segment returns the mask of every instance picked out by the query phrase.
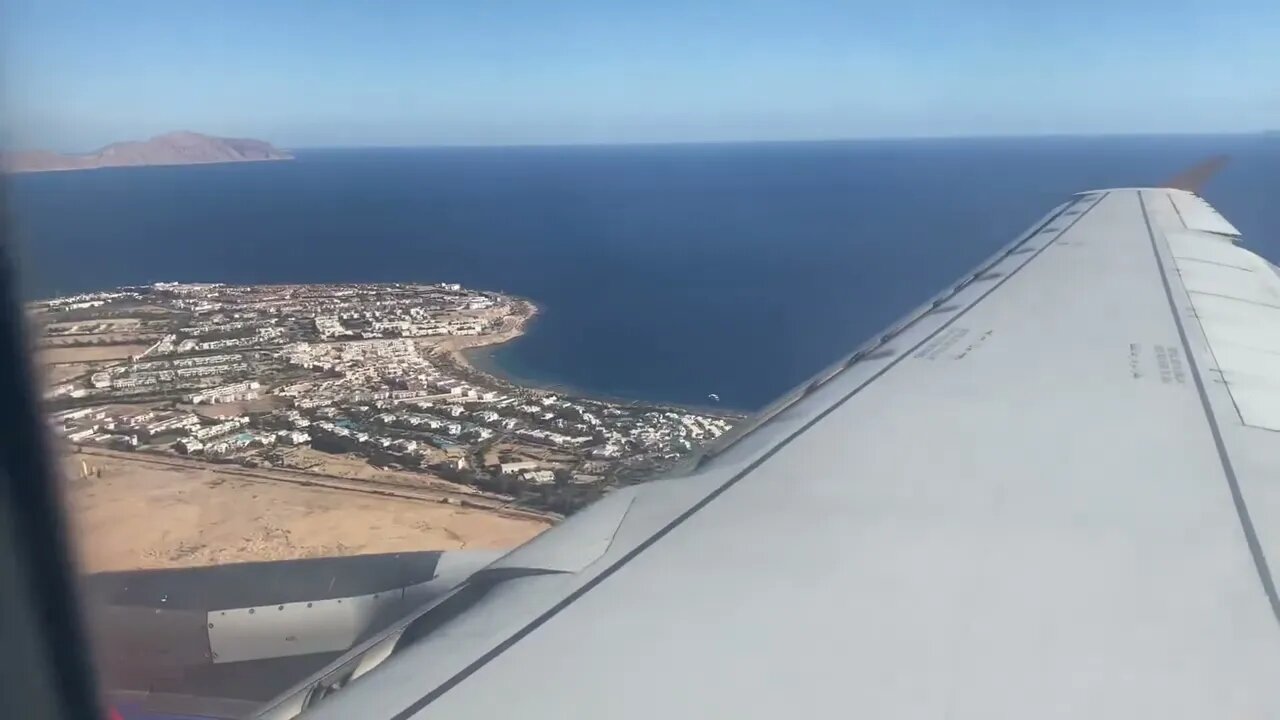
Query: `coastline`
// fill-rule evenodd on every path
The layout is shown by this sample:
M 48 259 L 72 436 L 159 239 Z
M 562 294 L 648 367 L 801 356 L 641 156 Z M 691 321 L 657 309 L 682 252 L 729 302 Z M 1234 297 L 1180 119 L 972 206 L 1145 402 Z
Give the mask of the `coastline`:
M 180 167 L 206 165 L 222 165 L 248 163 L 273 162 L 283 162 L 296 160 L 294 156 L 275 158 L 259 158 L 225 159 L 190 161 L 125 164 L 116 164 L 94 165 L 79 167 L 23 168 L 12 168 L 6 167 L 0 170 L 0 176 L 9 175 L 26 175 L 50 173 L 58 173 L 125 168 L 164 167 Z
M 522 384 L 516 382 L 497 373 L 492 373 L 472 363 L 469 354 L 510 342 L 524 335 L 527 327 L 540 312 L 537 305 L 527 299 L 512 297 L 522 310 L 518 314 L 505 316 L 503 320 L 503 327 L 499 332 L 474 336 L 456 336 L 433 342 L 427 343 L 428 347 L 447 356 L 454 364 L 463 369 L 492 380 L 496 384 L 516 388 L 524 388 Z
M 524 309 L 521 314 L 504 318 L 504 329 L 496 333 L 478 336 L 452 338 L 433 344 L 433 348 L 444 355 L 459 369 L 485 379 L 491 384 L 503 387 L 514 393 L 556 394 L 568 397 L 616 405 L 681 411 L 739 421 L 749 418 L 753 413 L 724 407 L 689 405 L 665 402 L 654 402 L 587 392 L 569 385 L 544 383 L 527 378 L 519 378 L 509 374 L 492 358 L 492 352 L 499 346 L 514 341 L 528 332 L 528 328 L 541 312 L 537 305 L 526 298 L 512 298 Z

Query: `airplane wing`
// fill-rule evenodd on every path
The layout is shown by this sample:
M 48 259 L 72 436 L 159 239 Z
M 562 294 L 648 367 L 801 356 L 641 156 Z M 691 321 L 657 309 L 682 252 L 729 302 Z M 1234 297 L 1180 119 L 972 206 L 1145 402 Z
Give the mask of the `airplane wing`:
M 1280 283 L 1271 265 L 1240 246 L 1240 233 L 1201 198 L 1183 190 L 1126 188 L 1086 192 L 1070 198 L 966 277 L 783 400 L 676 477 L 618 491 L 479 572 L 451 593 L 358 647 L 260 712 L 263 718 L 560 718 L 784 717 L 1125 718 L 1280 717 L 1280 605 L 1270 563 L 1280 556 Z

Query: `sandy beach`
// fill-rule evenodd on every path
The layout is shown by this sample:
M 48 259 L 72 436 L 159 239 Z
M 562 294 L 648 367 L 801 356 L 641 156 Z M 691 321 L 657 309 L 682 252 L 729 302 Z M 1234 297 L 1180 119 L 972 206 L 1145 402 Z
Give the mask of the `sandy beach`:
M 468 355 L 484 348 L 491 348 L 514 340 L 522 336 L 539 313 L 538 307 L 528 300 L 518 300 L 520 311 L 516 314 L 505 316 L 502 321 L 502 330 L 479 336 L 454 336 L 421 341 L 423 347 L 442 355 L 450 362 L 459 368 L 489 380 L 490 384 L 506 387 L 512 391 L 525 390 L 530 388 L 515 383 L 508 379 L 476 365 Z
M 517 379 L 506 376 L 491 362 L 477 361 L 476 354 L 490 352 L 497 346 L 514 340 L 525 334 L 539 313 L 537 306 L 526 300 L 521 300 L 521 305 L 527 311 L 523 315 L 505 317 L 503 331 L 488 335 L 451 337 L 427 342 L 429 347 L 444 354 L 448 360 L 461 369 L 487 379 L 492 384 L 506 387 L 515 393 L 532 391 L 593 400 L 621 405 L 633 405 L 639 402 L 631 399 L 586 392 L 574 387 L 547 384 L 522 378 Z M 670 406 L 658 404 L 642 403 L 659 408 L 691 412 L 738 421 L 751 414 L 713 405 L 703 406 Z

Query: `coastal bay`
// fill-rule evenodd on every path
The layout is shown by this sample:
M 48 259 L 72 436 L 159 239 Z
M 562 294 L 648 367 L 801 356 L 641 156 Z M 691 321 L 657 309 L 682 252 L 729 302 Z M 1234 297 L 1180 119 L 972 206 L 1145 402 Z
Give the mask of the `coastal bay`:
M 1249 246 L 1267 257 L 1280 257 L 1280 210 L 1267 195 L 1280 179 L 1280 145 L 1272 137 L 1242 136 L 1031 138 L 600 147 L 299 150 L 293 162 L 113 169 L 88 173 L 31 174 L 9 178 L 26 294 L 33 298 L 161 280 L 248 282 L 452 282 L 531 299 L 540 313 L 520 338 L 468 355 L 476 366 L 538 387 L 565 388 L 590 396 L 701 407 L 715 393 L 721 410 L 750 412 L 766 405 L 962 274 L 1066 196 L 1091 187 L 1156 184 L 1210 154 L 1231 153 L 1233 161 L 1206 189 L 1206 197 L 1243 230 Z

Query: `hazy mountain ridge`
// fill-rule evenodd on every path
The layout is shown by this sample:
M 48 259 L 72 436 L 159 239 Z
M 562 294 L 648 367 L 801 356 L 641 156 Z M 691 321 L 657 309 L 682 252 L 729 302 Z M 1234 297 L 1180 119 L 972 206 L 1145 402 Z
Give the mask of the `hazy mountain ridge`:
M 175 165 L 279 160 L 293 159 L 292 155 L 275 147 L 266 141 L 243 138 L 224 138 L 183 131 L 155 136 L 145 141 L 128 141 L 113 143 L 93 152 L 85 154 L 63 154 L 40 150 L 6 154 L 1 162 L 5 171 L 10 173 L 92 169 L 97 168 L 154 165 Z

